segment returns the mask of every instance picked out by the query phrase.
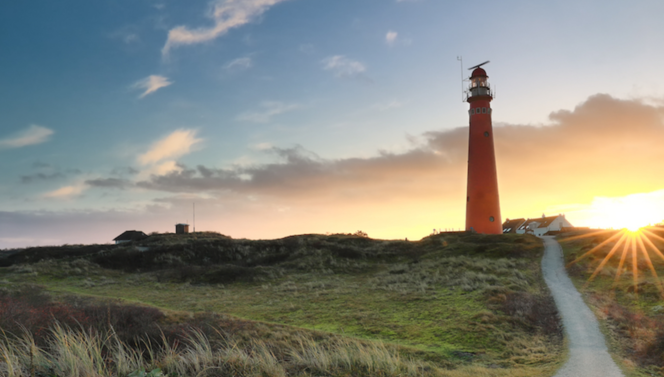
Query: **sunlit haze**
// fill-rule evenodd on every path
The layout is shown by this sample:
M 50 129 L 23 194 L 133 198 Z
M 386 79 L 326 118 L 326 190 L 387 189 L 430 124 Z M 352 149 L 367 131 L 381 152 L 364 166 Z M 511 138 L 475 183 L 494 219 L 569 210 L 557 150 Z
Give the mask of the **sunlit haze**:
M 588 218 L 584 219 L 579 219 L 579 221 L 596 228 L 607 228 L 620 229 L 625 228 L 633 232 L 643 227 L 660 223 L 664 217 L 664 189 L 657 192 L 633 194 L 618 198 L 596 197 L 586 211 Z
M 173 232 L 175 223 L 192 221 L 196 204 L 196 231 L 215 231 L 237 238 L 274 238 L 306 233 L 366 232 L 371 238 L 419 239 L 435 230 L 464 228 L 468 142 L 468 104 L 461 101 L 461 75 L 469 76 L 468 67 L 483 62 L 496 97 L 491 103 L 502 219 L 563 214 L 575 226 L 637 229 L 664 220 L 664 176 L 659 165 L 664 159 L 664 82 L 661 74 L 664 1 L 532 1 L 342 0 L 130 0 L 108 1 L 66 0 L 34 3 L 21 1 L 6 2 L 0 15 L 0 100 L 0 248 L 50 244 L 107 243 L 125 230 Z M 463 73 L 456 57 L 463 56 Z

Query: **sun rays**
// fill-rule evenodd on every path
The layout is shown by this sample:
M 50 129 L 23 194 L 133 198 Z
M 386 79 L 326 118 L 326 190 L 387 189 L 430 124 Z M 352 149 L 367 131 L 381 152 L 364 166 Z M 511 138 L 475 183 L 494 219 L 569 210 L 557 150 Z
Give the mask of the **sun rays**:
M 587 284 L 593 281 L 612 259 L 619 259 L 613 283 L 614 288 L 622 276 L 627 276 L 626 272 L 630 270 L 632 277 L 632 284 L 635 294 L 638 294 L 640 274 L 647 274 L 643 270 L 647 269 L 652 277 L 659 292 L 660 296 L 664 297 L 664 286 L 659 277 L 651 256 L 655 256 L 657 262 L 664 263 L 664 255 L 652 240 L 664 242 L 664 238 L 657 233 L 664 232 L 664 227 L 644 227 L 633 230 L 626 228 L 620 230 L 602 230 L 570 237 L 560 240 L 562 242 L 571 241 L 585 238 L 607 236 L 607 238 L 566 265 L 569 267 L 591 256 L 605 252 L 606 253 L 589 278 Z

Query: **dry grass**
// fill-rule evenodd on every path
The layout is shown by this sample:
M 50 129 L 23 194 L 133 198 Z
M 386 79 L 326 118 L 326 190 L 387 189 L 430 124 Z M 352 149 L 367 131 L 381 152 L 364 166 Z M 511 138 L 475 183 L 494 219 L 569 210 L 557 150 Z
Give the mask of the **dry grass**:
M 20 338 L 5 337 L 0 343 L 0 376 L 18 377 L 39 375 L 77 377 L 125 376 L 141 369 L 160 369 L 169 376 L 270 376 L 307 375 L 402 376 L 427 376 L 440 375 L 437 368 L 423 362 L 401 357 L 395 348 L 381 343 L 370 343 L 341 338 L 328 345 L 322 345 L 311 338 L 301 337 L 298 345 L 287 349 L 275 350 L 272 344 L 259 340 L 243 342 L 227 337 L 214 345 L 202 331 L 192 329 L 183 343 L 174 345 L 166 342 L 160 347 L 148 347 L 148 353 L 137 350 L 122 342 L 113 331 L 102 335 L 73 329 L 56 324 L 52 329 L 47 344 L 43 347 L 38 347 L 30 333 L 25 331 Z

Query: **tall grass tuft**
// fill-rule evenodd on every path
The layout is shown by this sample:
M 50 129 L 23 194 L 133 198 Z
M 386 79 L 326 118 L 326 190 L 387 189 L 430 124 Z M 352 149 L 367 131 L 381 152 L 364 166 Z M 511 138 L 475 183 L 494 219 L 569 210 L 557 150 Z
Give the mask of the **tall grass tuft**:
M 323 373 L 333 371 L 349 371 L 352 375 L 369 376 L 420 376 L 424 367 L 423 363 L 409 359 L 402 359 L 396 350 L 389 348 L 381 342 L 375 342 L 367 345 L 356 340 L 341 339 L 329 346 L 323 346 L 310 339 L 302 339 L 297 349 L 293 349 L 289 353 L 293 363 L 316 373 Z
M 114 331 L 103 334 L 75 329 L 57 323 L 50 329 L 45 346 L 37 346 L 30 332 L 25 330 L 21 337 L 5 336 L 0 342 L 0 377 L 11 377 L 56 376 L 61 377 L 123 377 L 140 370 L 161 369 L 167 376 L 244 376 L 278 377 L 308 375 L 399 376 L 417 376 L 440 375 L 433 366 L 401 357 L 396 349 L 379 342 L 374 343 L 344 338 L 338 338 L 326 344 L 321 344 L 306 335 L 300 335 L 295 345 L 281 344 L 278 350 L 275 345 L 259 340 L 253 340 L 242 343 L 228 336 L 214 345 L 201 330 L 190 329 L 184 343 L 170 343 L 165 340 L 154 346 L 146 340 L 142 351 L 131 347 L 120 340 Z

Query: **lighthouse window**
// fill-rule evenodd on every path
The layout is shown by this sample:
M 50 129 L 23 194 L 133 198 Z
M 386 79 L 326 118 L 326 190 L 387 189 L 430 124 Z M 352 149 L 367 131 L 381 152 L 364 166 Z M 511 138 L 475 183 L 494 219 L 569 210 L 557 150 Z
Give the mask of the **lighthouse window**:
M 482 113 L 486 113 L 486 109 L 484 106 L 482 109 Z
M 489 218 L 490 222 L 494 222 L 494 220 L 495 220 L 493 216 L 492 216 Z
M 470 109 L 470 113 L 473 114 L 475 113 L 475 109 L 473 108 L 474 109 Z
M 484 132 L 484 136 L 487 137 L 489 137 L 489 132 Z

